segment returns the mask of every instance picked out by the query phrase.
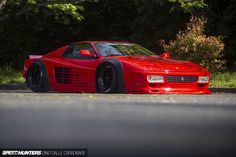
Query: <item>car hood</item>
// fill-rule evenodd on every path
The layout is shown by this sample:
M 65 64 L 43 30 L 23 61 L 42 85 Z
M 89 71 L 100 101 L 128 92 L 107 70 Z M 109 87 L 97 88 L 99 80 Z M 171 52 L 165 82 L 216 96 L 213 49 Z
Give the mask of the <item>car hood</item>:
M 129 64 L 134 64 L 132 65 L 138 66 L 144 70 L 159 71 L 171 70 L 172 71 L 195 71 L 204 70 L 199 66 L 190 62 L 185 61 L 181 61 L 169 59 L 162 58 L 157 56 L 121 56 L 123 57 L 118 57 L 121 62 L 125 62 Z

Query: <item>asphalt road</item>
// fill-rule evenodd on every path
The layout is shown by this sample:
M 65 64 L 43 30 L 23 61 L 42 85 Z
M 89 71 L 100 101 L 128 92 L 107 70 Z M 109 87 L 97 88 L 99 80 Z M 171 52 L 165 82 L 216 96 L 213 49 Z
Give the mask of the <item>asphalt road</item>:
M 0 148 L 87 148 L 89 157 L 97 156 L 108 157 L 137 157 L 141 156 L 146 157 L 189 157 L 193 156 L 216 157 L 223 157 L 236 156 L 236 94 L 187 95 L 114 95 L 92 94 L 75 94 L 71 93 L 63 94 L 52 93 L 42 94 L 31 93 L 23 90 L 24 91 L 0 91 Z

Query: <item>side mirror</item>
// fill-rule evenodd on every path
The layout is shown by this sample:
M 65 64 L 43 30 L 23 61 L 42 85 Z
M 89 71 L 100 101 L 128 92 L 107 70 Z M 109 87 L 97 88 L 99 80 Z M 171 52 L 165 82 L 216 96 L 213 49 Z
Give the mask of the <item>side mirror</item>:
M 80 50 L 80 55 L 83 56 L 91 57 L 95 57 L 95 55 L 91 52 L 88 50 Z
M 170 58 L 170 53 L 169 52 L 165 52 L 161 54 L 160 57 L 165 58 Z

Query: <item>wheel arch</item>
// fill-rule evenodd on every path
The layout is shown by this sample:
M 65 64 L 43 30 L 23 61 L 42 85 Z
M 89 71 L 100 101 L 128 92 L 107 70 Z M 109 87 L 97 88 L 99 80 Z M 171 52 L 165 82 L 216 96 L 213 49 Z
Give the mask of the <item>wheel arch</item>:
M 26 74 L 26 79 L 28 78 L 28 74 L 31 67 L 35 65 L 39 66 L 42 71 L 43 75 L 43 82 L 42 80 L 43 91 L 51 91 L 51 88 L 48 76 L 48 72 L 47 71 L 46 66 L 43 60 L 37 59 L 39 60 L 36 60 L 30 64 Z M 26 82 L 26 83 L 28 87 L 27 80 Z
M 97 82 L 96 80 L 98 73 L 99 69 L 101 68 L 103 64 L 108 63 L 112 64 L 115 68 L 117 73 L 118 87 L 118 93 L 125 93 L 125 89 L 124 76 L 123 71 L 122 64 L 119 60 L 115 59 L 107 59 L 103 61 L 98 65 L 98 66 L 96 70 L 96 78 L 95 77 L 96 85 L 96 90 L 97 88 Z

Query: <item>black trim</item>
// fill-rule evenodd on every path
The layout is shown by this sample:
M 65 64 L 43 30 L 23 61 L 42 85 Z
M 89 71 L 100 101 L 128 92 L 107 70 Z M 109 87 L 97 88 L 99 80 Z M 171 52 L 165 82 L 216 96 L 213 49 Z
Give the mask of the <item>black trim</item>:
M 43 82 L 43 86 L 46 91 L 50 91 L 51 90 L 49 80 L 48 75 L 45 64 L 42 60 L 38 60 L 35 62 L 39 62 L 40 65 L 41 63 L 41 67 L 39 68 L 42 68 L 42 73 L 45 74 L 44 77 Z
M 115 68 L 117 73 L 118 87 L 118 91 L 116 92 L 121 93 L 125 93 L 125 88 L 124 81 L 123 72 L 122 65 L 120 61 L 115 59 L 107 59 L 103 61 L 98 67 L 96 71 L 96 77 L 97 75 L 97 73 L 99 69 L 103 64 L 103 63 L 107 63 L 105 62 L 112 64 Z M 95 78 L 97 79 L 97 77 Z

